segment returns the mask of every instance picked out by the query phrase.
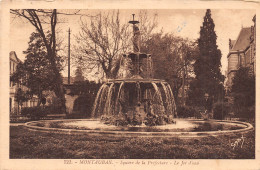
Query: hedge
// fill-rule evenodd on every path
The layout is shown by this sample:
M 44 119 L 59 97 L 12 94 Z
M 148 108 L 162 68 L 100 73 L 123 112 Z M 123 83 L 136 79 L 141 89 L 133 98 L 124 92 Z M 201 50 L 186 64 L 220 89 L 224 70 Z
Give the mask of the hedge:
M 191 117 L 199 118 L 201 117 L 199 111 L 200 109 L 196 107 L 188 106 L 177 106 L 177 111 L 178 117 L 182 118 L 186 118 Z
M 49 114 L 62 114 L 60 107 L 55 105 L 50 105 L 52 106 L 48 106 L 42 107 L 43 106 L 29 107 L 24 107 L 21 111 L 21 115 L 25 116 L 33 120 L 37 120 L 47 116 Z
M 224 102 L 216 102 L 218 103 L 214 103 L 213 106 L 213 118 L 216 119 L 222 120 L 225 119 L 225 118 L 228 114 L 230 110 L 230 107 L 228 103 Z

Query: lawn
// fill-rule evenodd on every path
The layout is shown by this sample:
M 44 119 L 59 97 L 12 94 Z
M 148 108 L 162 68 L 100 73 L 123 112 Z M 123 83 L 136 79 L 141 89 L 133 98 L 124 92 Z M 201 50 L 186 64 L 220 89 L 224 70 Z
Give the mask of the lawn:
M 242 134 L 227 135 L 214 137 L 213 136 L 200 138 L 154 138 L 132 137 L 124 137 L 94 136 L 72 134 L 72 135 L 41 132 L 31 131 L 22 126 L 10 126 L 10 159 L 68 159 L 148 159 L 255 159 L 255 132 L 253 131 L 243 134 L 244 140 L 244 144 L 240 141 L 238 146 L 233 149 L 232 145 L 237 139 L 241 139 Z

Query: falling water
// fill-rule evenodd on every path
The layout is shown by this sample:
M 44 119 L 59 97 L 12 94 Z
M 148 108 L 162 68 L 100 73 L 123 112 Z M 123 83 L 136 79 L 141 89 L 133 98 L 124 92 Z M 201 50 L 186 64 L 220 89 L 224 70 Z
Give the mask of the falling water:
M 157 112 L 164 113 L 165 113 L 165 110 L 163 104 L 162 96 L 160 91 L 157 85 L 157 84 L 152 82 L 153 88 L 154 86 L 155 92 L 154 97 L 157 96 L 159 97 L 159 101 L 157 106 L 158 106 L 157 110 L 158 108 Z
M 176 109 L 177 109 L 175 101 L 173 94 L 173 93 L 169 84 L 167 84 L 168 89 L 170 92 L 170 96 L 171 100 L 170 101 L 172 102 L 173 110 L 174 113 L 177 117 L 177 113 Z
M 105 86 L 108 86 L 105 84 L 103 84 L 98 91 L 97 96 L 96 96 L 93 108 L 91 115 L 91 117 L 94 117 L 95 115 L 96 110 L 98 107 L 97 108 L 98 101 L 100 98 L 101 93 Z
M 167 88 L 164 83 L 161 83 L 162 86 L 165 94 L 166 96 L 166 114 L 168 114 L 172 115 L 173 114 L 172 110 L 172 106 L 170 98 L 169 92 Z
M 112 83 L 109 88 L 106 102 L 105 106 L 104 110 L 105 108 L 105 114 L 109 115 L 112 114 L 111 111 L 111 100 L 114 84 L 115 83 Z
M 124 83 L 123 81 L 120 85 L 117 96 L 115 104 L 115 112 L 119 113 L 120 112 L 120 108 L 118 104 L 118 100 L 119 100 L 121 94 L 121 90 L 124 84 Z
M 108 82 L 102 85 L 97 94 L 94 104 L 92 113 L 92 117 L 100 117 L 103 115 L 115 117 L 120 117 L 121 113 L 122 113 L 126 119 L 129 113 L 133 113 L 134 117 L 138 115 L 144 119 L 143 116 L 145 114 L 148 119 L 151 109 L 154 111 L 155 115 L 151 114 L 156 117 L 165 117 L 164 115 L 175 117 L 176 113 L 176 107 L 173 94 L 171 88 L 169 84 L 163 80 L 156 79 L 152 79 L 152 59 L 150 54 L 141 53 L 138 49 L 137 51 L 133 50 L 135 51 L 123 55 L 131 60 L 133 67 L 134 73 L 131 78 L 115 79 L 108 80 Z M 139 43 L 140 33 L 137 25 L 139 21 L 134 20 L 134 14 L 133 16 L 133 21 L 129 21 L 130 24 L 133 24 L 134 35 L 133 40 L 134 38 L 133 46 L 139 49 Z M 143 59 L 146 59 L 146 65 L 147 75 L 145 79 L 141 76 L 141 72 L 143 65 Z M 144 121 L 143 119 L 141 123 Z

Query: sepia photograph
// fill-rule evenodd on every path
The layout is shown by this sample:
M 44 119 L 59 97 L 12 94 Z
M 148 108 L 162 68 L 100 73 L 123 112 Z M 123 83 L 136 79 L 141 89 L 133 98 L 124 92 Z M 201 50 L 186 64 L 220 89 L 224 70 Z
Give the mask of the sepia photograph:
M 132 8 L 77 8 L 38 7 L 19 8 L 11 6 L 8 10 L 8 20 L 9 50 L 4 49 L 9 56 L 5 60 L 7 74 L 5 104 L 8 111 L 7 133 L 8 151 L 7 155 L 9 161 L 24 160 L 61 160 L 61 165 L 90 165 L 123 166 L 123 170 L 130 166 L 150 166 L 155 169 L 166 167 L 179 168 L 197 168 L 204 161 L 219 159 L 224 161 L 231 160 L 256 161 L 257 94 L 256 89 L 256 43 L 257 35 L 256 16 L 258 4 L 253 8 L 216 8 L 212 6 L 201 8 L 168 8 Z

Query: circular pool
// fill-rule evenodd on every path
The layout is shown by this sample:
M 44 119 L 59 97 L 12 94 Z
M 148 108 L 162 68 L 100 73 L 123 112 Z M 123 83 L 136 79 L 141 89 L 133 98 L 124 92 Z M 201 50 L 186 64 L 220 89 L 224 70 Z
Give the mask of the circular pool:
M 76 134 L 99 135 L 117 135 L 129 137 L 133 136 L 148 137 L 201 137 L 213 135 L 213 136 L 220 135 L 238 133 L 243 133 L 252 130 L 253 126 L 249 123 L 237 121 L 229 121 L 209 120 L 187 119 L 175 119 L 177 123 L 172 124 L 153 126 L 139 125 L 141 126 L 117 126 L 113 125 L 105 124 L 99 120 L 93 119 L 65 119 L 61 120 L 44 120 L 28 122 L 24 126 L 32 130 L 61 133 Z

